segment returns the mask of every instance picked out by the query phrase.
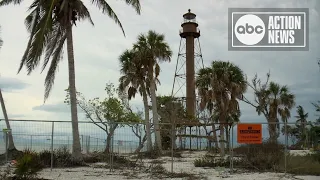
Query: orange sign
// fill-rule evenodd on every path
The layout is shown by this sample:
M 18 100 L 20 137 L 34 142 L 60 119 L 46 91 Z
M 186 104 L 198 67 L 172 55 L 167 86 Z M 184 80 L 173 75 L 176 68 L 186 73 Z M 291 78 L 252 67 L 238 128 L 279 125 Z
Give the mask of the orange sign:
M 238 124 L 237 127 L 237 141 L 238 143 L 253 144 L 261 144 L 262 142 L 262 125 L 260 124 Z

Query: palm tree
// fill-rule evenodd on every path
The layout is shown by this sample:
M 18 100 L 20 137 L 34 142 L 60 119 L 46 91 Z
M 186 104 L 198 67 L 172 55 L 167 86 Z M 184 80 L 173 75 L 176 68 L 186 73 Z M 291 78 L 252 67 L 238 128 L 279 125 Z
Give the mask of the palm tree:
M 226 118 L 226 124 L 224 126 L 226 132 L 225 135 L 226 133 L 227 149 L 231 148 L 230 147 L 230 138 L 232 127 L 236 124 L 240 122 L 240 113 L 241 115 L 240 111 L 232 114 L 228 114 Z M 220 113 L 217 111 L 215 111 L 212 116 L 212 120 L 215 122 L 219 123 L 219 121 Z
M 45 92 L 44 99 L 47 99 L 53 86 L 58 65 L 62 58 L 65 41 L 67 41 L 68 69 L 69 73 L 70 102 L 71 106 L 72 131 L 73 135 L 73 142 L 72 155 L 75 160 L 81 160 L 82 156 L 81 151 L 79 135 L 77 109 L 74 56 L 73 41 L 73 33 L 72 29 L 78 20 L 89 20 L 93 24 L 90 14 L 87 8 L 81 0 L 34 0 L 32 4 L 29 7 L 30 13 L 26 18 L 25 23 L 30 34 L 29 42 L 21 61 L 18 73 L 20 72 L 23 66 L 26 66 L 28 74 L 29 76 L 38 65 L 44 52 L 45 54 L 42 68 L 42 72 L 46 67 L 51 59 L 51 62 L 45 80 Z M 124 33 L 122 25 L 117 16 L 108 3 L 104 0 L 92 0 L 91 3 L 97 6 L 102 12 L 102 13 L 107 15 L 117 23 Z M 125 0 L 126 4 L 133 6 L 139 15 L 140 13 L 140 4 L 139 0 Z M 20 4 L 23 0 L 1 0 L 0 6 L 4 6 L 10 4 Z
M 281 86 L 278 84 L 274 82 L 270 82 L 269 86 L 266 91 L 267 102 L 267 106 L 269 106 L 268 128 L 271 142 L 276 142 L 278 137 L 279 137 L 280 131 L 280 127 L 278 115 L 279 115 L 284 122 L 287 122 L 287 119 L 290 118 L 290 110 L 294 107 L 295 103 L 295 95 L 291 94 L 287 86 Z
M 2 92 L 0 87 L 0 102 L 2 109 L 6 125 L 7 129 L 11 129 L 7 113 L 3 97 Z M 9 132 L 8 135 L 8 139 L 9 141 L 8 146 L 8 150 L 11 151 L 12 151 L 16 149 L 14 144 L 13 137 L 11 132 Z M 2 46 L 3 45 L 3 41 L 0 35 L 0 50 Z M 1 31 L 1 26 L 0 29 Z
M 119 90 L 123 92 L 127 91 L 128 96 L 129 100 L 134 97 L 138 91 L 142 97 L 143 97 L 145 121 L 146 126 L 147 142 L 147 151 L 150 152 L 152 151 L 152 147 L 151 130 L 149 114 L 148 97 L 150 93 L 146 83 L 147 83 L 146 71 L 143 67 L 141 61 L 138 61 L 135 57 L 135 52 L 132 50 L 126 50 L 120 55 L 119 60 L 121 68 L 120 72 L 121 72 L 122 76 L 119 79 L 120 84 L 119 85 Z
M 155 131 L 155 145 L 156 149 L 162 152 L 161 140 L 159 122 L 159 118 L 157 110 L 156 93 L 156 82 L 158 77 L 160 73 L 160 69 L 159 62 L 170 62 L 171 60 L 172 52 L 169 46 L 165 41 L 165 37 L 163 34 L 159 34 L 154 31 L 149 30 L 147 34 L 141 34 L 138 36 L 138 40 L 136 44 L 134 44 L 134 50 L 139 52 L 139 58 L 144 66 L 147 70 L 147 75 L 150 82 L 150 90 L 152 105 L 153 118 Z
M 225 156 L 225 142 L 224 138 L 225 126 L 227 123 L 227 119 L 230 114 L 235 114 L 240 112 L 239 104 L 238 101 L 246 91 L 247 86 L 244 74 L 242 70 L 237 66 L 230 62 L 216 61 L 212 61 L 211 67 L 200 69 L 197 78 L 196 83 L 202 103 L 203 104 L 207 102 L 213 102 L 214 104 L 215 110 L 219 112 L 220 132 L 220 140 L 221 156 Z M 204 82 L 209 82 L 207 85 L 203 85 Z M 205 81 L 203 79 L 208 79 Z
M 307 134 L 308 134 L 306 130 L 308 124 L 311 124 L 307 122 L 308 114 L 307 112 L 306 114 L 302 106 L 298 105 L 300 106 L 297 106 L 297 110 L 296 111 L 298 115 L 294 117 L 296 117 L 297 118 L 296 125 L 299 129 L 302 135 L 301 137 L 303 137 L 304 141 L 304 146 L 308 145 L 307 144 Z
M 288 125 L 284 125 L 286 126 L 282 126 L 281 131 L 283 135 L 285 135 L 287 140 L 285 141 L 287 141 L 286 145 L 288 143 L 288 139 L 290 136 L 291 141 L 291 145 L 295 145 L 295 142 L 296 140 L 299 136 L 299 131 L 297 127 Z
M 200 70 L 199 69 L 198 76 L 196 79 L 196 84 L 199 94 L 202 98 L 201 97 L 200 108 L 202 111 L 206 109 L 211 117 L 212 123 L 213 142 L 214 141 L 215 148 L 219 148 L 217 137 L 216 127 L 215 123 L 219 121 L 219 118 L 214 118 L 217 117 L 213 110 L 214 110 L 214 103 L 209 95 L 208 97 L 207 94 L 210 90 L 211 92 L 211 83 L 210 85 L 211 79 L 211 68 L 204 68 Z M 211 142 L 209 145 L 211 146 Z

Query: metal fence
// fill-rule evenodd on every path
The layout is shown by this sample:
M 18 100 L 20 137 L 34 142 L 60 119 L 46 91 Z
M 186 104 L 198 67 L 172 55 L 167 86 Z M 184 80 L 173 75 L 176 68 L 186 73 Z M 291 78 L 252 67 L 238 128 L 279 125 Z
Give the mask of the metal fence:
M 108 134 L 112 134 L 110 131 L 110 125 L 109 123 L 106 131 L 104 124 L 95 124 L 91 122 L 80 121 L 79 123 L 80 141 L 82 153 L 91 153 L 97 151 L 103 151 L 107 150 L 120 155 L 128 155 L 146 151 L 146 141 L 141 141 L 145 135 L 144 124 L 139 124 L 117 123 L 117 128 L 108 140 Z M 61 147 L 67 147 L 67 149 L 72 150 L 72 145 L 73 141 L 71 123 L 70 121 L 11 120 L 10 123 L 15 146 L 18 150 L 29 149 L 38 152 L 45 150 L 52 151 Z M 162 137 L 164 151 L 168 153 L 171 158 L 166 160 L 171 162 L 171 171 L 181 171 L 184 167 L 179 164 L 180 161 L 174 154 L 179 151 L 184 150 L 191 150 L 201 152 L 189 158 L 203 158 L 206 151 L 218 151 L 216 145 L 221 143 L 220 130 L 213 130 L 213 126 L 207 126 L 203 124 L 192 127 L 188 126 L 181 126 L 177 129 L 175 124 L 160 124 L 162 134 L 166 134 Z M 261 151 L 261 147 L 254 145 L 240 146 L 245 144 L 237 144 L 237 125 L 231 126 L 216 123 L 214 127 L 217 129 L 221 126 L 228 126 L 228 131 L 224 135 L 224 142 L 226 153 L 230 157 L 230 168 L 242 168 L 245 166 L 257 166 L 250 164 L 237 164 L 237 158 L 242 158 L 243 151 L 251 152 L 257 150 Z M 262 148 L 264 152 L 279 151 L 283 151 L 286 157 L 287 148 L 290 144 L 283 132 L 279 132 L 279 136 L 278 140 L 282 142 L 283 146 L 275 147 L 270 147 L 266 146 Z M 268 129 L 271 124 L 258 122 L 254 124 L 262 124 L 262 139 L 266 141 L 269 137 Z M 0 132 L 3 136 L 0 140 L 0 154 L 5 153 L 6 148 L 6 133 Z M 0 130 L 5 129 L 6 127 L 4 120 L 0 120 Z M 274 124 L 282 129 L 283 123 Z M 154 143 L 154 134 L 151 135 Z M 286 163 L 286 158 L 283 162 Z

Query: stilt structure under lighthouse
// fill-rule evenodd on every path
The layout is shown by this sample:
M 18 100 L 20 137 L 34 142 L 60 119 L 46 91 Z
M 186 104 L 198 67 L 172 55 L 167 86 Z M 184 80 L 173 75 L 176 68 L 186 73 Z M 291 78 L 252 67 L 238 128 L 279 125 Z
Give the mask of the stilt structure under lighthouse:
M 189 8 L 188 12 L 183 15 L 183 21 L 181 25 L 182 28 L 179 32 L 181 38 L 180 42 L 178 55 L 172 90 L 172 96 L 179 100 L 185 106 L 187 111 L 188 117 L 198 117 L 198 106 L 199 102 L 196 93 L 195 81 L 196 73 L 199 69 L 204 67 L 199 39 L 200 35 L 200 31 L 196 19 L 196 14 L 192 13 Z M 190 136 L 190 149 L 191 147 L 191 127 L 196 125 L 188 124 Z M 187 133 L 186 129 L 184 129 L 185 136 Z M 198 134 L 198 130 L 196 130 L 196 135 Z

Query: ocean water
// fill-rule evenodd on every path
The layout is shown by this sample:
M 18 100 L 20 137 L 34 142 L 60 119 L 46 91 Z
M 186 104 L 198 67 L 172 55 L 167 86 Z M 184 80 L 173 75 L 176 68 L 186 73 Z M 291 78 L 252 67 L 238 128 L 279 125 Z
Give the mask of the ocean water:
M 52 143 L 50 136 L 41 136 L 43 137 L 27 135 L 27 136 L 16 135 L 13 136 L 14 139 L 15 147 L 19 150 L 29 149 L 38 152 L 45 150 L 51 150 Z M 85 153 L 97 151 L 104 151 L 106 147 L 105 141 L 104 139 L 92 138 L 94 137 L 88 138 L 82 137 L 80 140 L 82 152 Z M 113 152 L 118 153 L 133 153 L 136 149 L 140 143 L 134 141 L 114 140 L 113 143 Z M 61 136 L 54 138 L 53 145 L 53 149 L 59 149 L 57 148 L 67 147 L 70 151 L 72 148 L 72 142 L 71 137 L 65 136 Z M 197 141 L 193 139 L 191 142 L 191 149 L 204 149 L 208 146 L 206 140 L 199 140 Z M 0 154 L 5 153 L 5 138 L 1 137 L 0 140 Z M 185 147 L 190 149 L 190 141 L 186 137 Z M 176 145 L 179 147 L 180 143 L 177 139 Z M 147 147 L 145 147 L 140 151 L 145 151 Z

